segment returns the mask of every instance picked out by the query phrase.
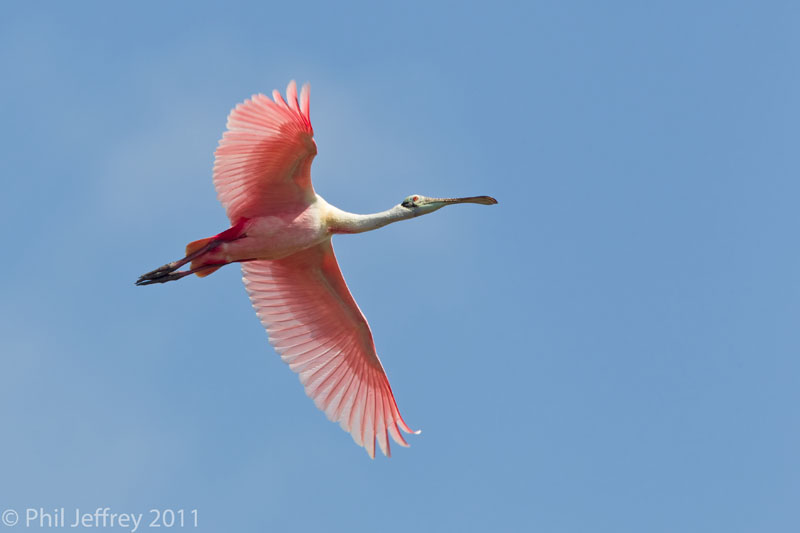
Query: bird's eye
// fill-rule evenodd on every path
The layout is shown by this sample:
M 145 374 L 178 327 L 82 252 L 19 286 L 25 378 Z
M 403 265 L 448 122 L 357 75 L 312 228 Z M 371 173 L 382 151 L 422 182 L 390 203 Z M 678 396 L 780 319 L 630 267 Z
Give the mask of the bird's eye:
M 415 202 L 418 200 L 418 196 L 413 196 L 415 197 L 407 197 L 400 205 L 406 208 L 411 208 L 416 206 Z

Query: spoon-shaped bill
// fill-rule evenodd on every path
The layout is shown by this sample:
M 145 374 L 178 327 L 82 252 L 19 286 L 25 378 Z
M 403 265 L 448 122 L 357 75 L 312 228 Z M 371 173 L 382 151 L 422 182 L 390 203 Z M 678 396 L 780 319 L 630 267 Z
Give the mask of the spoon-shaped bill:
M 484 205 L 489 205 L 498 204 L 497 200 L 489 196 L 472 196 L 474 197 L 451 198 L 432 198 L 430 202 L 442 203 L 446 205 L 450 204 L 467 203 L 472 203 Z

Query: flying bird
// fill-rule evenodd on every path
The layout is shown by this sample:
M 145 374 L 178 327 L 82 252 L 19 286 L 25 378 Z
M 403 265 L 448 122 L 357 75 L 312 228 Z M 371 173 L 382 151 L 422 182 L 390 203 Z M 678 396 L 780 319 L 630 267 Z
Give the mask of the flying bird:
M 460 203 L 497 204 L 489 195 L 460 198 L 434 198 L 413 194 L 388 210 L 368 215 L 348 213 L 329 204 L 313 190 L 310 173 L 311 163 L 317 153 L 309 111 L 309 85 L 303 86 L 299 98 L 294 80 L 287 86 L 286 101 L 276 89 L 271 98 L 259 93 L 234 108 L 229 115 L 225 131 L 216 150 L 212 179 L 232 227 L 214 236 L 188 243 L 185 257 L 140 276 L 135 285 L 147 285 L 177 280 L 192 274 L 203 277 L 230 263 L 242 263 L 243 280 L 255 311 L 267 331 L 270 342 L 293 371 L 297 372 L 306 392 L 331 421 L 337 422 L 374 459 L 376 439 L 383 454 L 390 456 L 389 436 L 401 446 L 409 446 L 400 432 L 413 433 L 400 414 L 383 366 L 378 358 L 369 325 L 349 291 L 337 263 L 331 243 L 332 235 L 359 233 L 434 212 L 443 207 Z

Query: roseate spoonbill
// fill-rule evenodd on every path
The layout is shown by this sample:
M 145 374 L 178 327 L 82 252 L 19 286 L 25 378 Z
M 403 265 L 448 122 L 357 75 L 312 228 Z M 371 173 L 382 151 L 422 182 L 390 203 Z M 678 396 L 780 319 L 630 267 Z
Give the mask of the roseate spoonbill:
M 433 212 L 445 206 L 462 203 L 497 204 L 496 200 L 487 196 L 459 198 L 432 198 L 414 194 L 386 211 L 365 215 L 349 213 L 332 206 L 313 191 L 309 169 L 317 151 L 309 114 L 309 85 L 303 87 L 298 100 L 295 81 L 288 84 L 285 101 L 276 89 L 271 100 L 260 93 L 233 108 L 215 154 L 213 182 L 233 227 L 214 236 L 188 243 L 185 257 L 140 276 L 135 285 L 147 285 L 180 279 L 192 273 L 203 278 L 228 263 L 241 262 L 246 290 L 274 348 L 298 375 L 307 394 L 331 421 L 337 422 L 374 459 L 376 439 L 384 455 L 390 456 L 389 435 L 400 445 L 408 446 L 399 430 L 413 433 L 400 415 L 389 383 L 376 351 L 368 323 L 348 290 L 337 263 L 330 240 L 333 234 L 358 233 Z M 178 270 L 189 262 L 189 270 Z

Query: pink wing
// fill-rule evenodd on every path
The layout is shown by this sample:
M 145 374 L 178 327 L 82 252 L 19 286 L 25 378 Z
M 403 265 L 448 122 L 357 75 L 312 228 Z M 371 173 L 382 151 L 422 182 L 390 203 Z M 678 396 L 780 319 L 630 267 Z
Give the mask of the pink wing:
M 367 322 L 350 293 L 340 271 L 329 240 L 286 258 L 272 261 L 258 260 L 243 263 L 244 282 L 254 307 L 269 336 L 270 341 L 282 358 L 299 377 L 308 395 L 330 420 L 337 422 L 374 458 L 376 437 L 383 454 L 391 456 L 387 433 L 400 445 L 408 446 L 398 429 L 412 433 L 401 417 L 384 370 L 376 353 L 371 332 Z
M 309 114 L 309 85 L 303 86 L 298 104 L 296 83 L 292 80 L 287 89 L 287 102 L 283 99 L 278 91 L 273 91 L 274 101 L 259 93 L 235 107 L 228 117 L 227 128 L 215 153 L 214 186 L 230 220 L 234 224 L 243 217 L 250 218 L 274 211 L 282 206 L 311 203 L 315 196 L 310 177 L 311 163 L 317 151 Z

